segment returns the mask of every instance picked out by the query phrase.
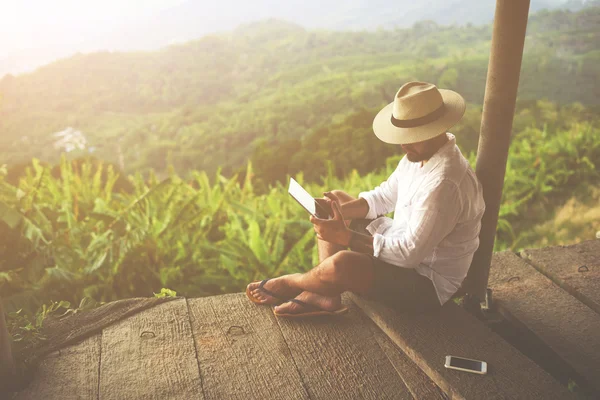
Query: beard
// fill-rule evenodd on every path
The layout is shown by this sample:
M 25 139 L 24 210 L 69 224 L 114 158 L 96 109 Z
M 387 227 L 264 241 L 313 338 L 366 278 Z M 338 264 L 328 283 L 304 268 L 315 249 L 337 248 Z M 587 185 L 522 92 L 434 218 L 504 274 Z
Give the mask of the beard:
M 421 162 L 427 160 L 428 160 L 437 152 L 437 148 L 435 151 L 428 151 L 424 153 L 417 153 L 413 151 L 408 151 L 406 152 L 406 156 L 409 161 L 414 163 Z
M 406 156 L 409 161 L 414 163 L 423 161 L 425 159 L 422 155 L 415 153 L 411 152 L 407 152 L 406 155 Z

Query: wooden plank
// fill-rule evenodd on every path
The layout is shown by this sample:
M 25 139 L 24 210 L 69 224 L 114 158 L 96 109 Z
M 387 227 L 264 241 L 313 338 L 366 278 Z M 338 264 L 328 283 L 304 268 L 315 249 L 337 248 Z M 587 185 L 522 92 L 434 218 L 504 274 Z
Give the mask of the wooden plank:
M 415 315 L 399 313 L 379 303 L 352 295 L 353 300 L 445 393 L 456 399 L 558 399 L 573 399 L 574 395 L 558 383 L 535 363 L 523 355 L 492 331 L 483 323 L 452 302 L 447 303 L 439 310 L 425 314 Z M 446 369 L 444 363 L 446 354 L 483 360 L 488 363 L 488 375 L 479 375 Z
M 530 249 L 522 251 L 519 255 L 528 260 L 536 268 L 585 304 L 600 314 L 600 240 L 590 240 L 575 245 L 546 247 L 542 249 Z
M 204 391 L 206 399 L 309 399 L 288 347 L 275 319 L 271 307 L 254 305 L 242 294 L 231 294 L 204 298 L 188 299 L 193 333 L 197 350 Z
M 373 333 L 377 342 L 385 353 L 388 359 L 392 364 L 403 381 L 415 399 L 444 400 L 448 398 L 442 391 L 410 358 L 376 325 L 369 321 L 369 325 L 371 325 Z
M 591 309 L 564 290 L 512 252 L 507 251 L 494 254 L 490 271 L 489 284 L 493 291 L 494 300 L 500 311 L 510 319 L 515 319 L 526 327 L 551 348 L 596 390 L 600 393 L 600 321 L 600 316 Z
M 78 343 L 49 354 L 41 361 L 33 379 L 26 389 L 14 395 L 13 400 L 35 400 L 39 399 L 52 400 L 87 399 L 94 400 L 98 399 L 98 382 L 100 358 L 101 334 L 96 334 Z
M 165 297 L 163 298 L 131 298 L 113 301 L 92 309 L 62 317 L 56 317 L 50 314 L 44 321 L 44 330 L 47 340 L 38 342 L 33 342 L 24 347 L 20 352 L 21 358 L 40 357 L 77 342 L 84 338 L 101 332 L 104 327 L 142 311 L 146 309 L 165 302 L 174 301 L 183 297 Z
M 100 399 L 203 399 L 199 370 L 190 324 L 186 300 L 179 299 L 153 307 L 119 322 L 104 329 L 102 333 L 102 342 L 100 376 Z
M 314 399 L 413 399 L 412 395 L 399 377 L 396 371 L 376 341 L 370 326 L 372 324 L 348 298 L 343 301 L 350 309 L 349 313 L 343 316 L 306 319 L 292 319 L 278 318 L 277 320 L 296 363 L 310 397 Z

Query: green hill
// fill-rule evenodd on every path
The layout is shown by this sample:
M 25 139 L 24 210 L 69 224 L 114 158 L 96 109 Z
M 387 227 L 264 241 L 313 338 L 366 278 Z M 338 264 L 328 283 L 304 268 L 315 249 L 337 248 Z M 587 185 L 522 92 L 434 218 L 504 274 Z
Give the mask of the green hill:
M 459 90 L 475 110 L 482 103 L 492 26 L 449 27 L 426 21 L 415 24 L 411 29 L 381 30 L 374 32 L 342 32 L 308 31 L 299 26 L 275 19 L 242 26 L 228 34 L 206 36 L 196 41 L 155 52 L 113 53 L 107 52 L 76 56 L 50 64 L 32 73 L 15 77 L 7 76 L 0 81 L 0 160 L 9 164 L 27 162 L 34 156 L 48 162 L 57 162 L 61 151 L 56 133 L 71 127 L 85 138 L 84 149 L 70 152 L 74 156 L 91 153 L 102 159 L 121 165 L 128 172 L 155 169 L 162 175 L 171 164 L 182 174 L 193 168 L 213 172 L 221 166 L 225 173 L 237 170 L 255 152 L 292 140 L 299 140 L 321 129 L 326 129 L 363 110 L 369 113 L 391 100 L 397 87 L 411 79 L 432 81 L 443 87 Z M 600 8 L 591 8 L 581 12 L 559 11 L 539 13 L 530 18 L 519 96 L 521 101 L 544 99 L 560 104 L 580 102 L 589 107 L 598 106 L 600 95 Z

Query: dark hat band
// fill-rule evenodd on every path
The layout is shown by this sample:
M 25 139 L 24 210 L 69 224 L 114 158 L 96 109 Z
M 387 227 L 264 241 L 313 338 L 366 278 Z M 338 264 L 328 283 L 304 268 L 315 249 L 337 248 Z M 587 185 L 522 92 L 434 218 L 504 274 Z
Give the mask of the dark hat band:
M 446 109 L 443 102 L 440 107 L 434 111 L 422 117 L 417 118 L 413 119 L 401 120 L 394 117 L 392 112 L 391 119 L 391 124 L 399 128 L 409 128 L 416 127 L 427 124 L 433 122 L 441 117 L 445 113 Z

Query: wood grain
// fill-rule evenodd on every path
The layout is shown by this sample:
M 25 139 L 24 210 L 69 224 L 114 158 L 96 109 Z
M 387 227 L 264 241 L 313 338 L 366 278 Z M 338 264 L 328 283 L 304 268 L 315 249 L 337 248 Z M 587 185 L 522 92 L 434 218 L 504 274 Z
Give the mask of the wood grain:
M 374 336 L 380 346 L 415 399 L 444 400 L 448 398 L 444 393 L 413 361 L 378 327 L 371 323 Z
M 489 284 L 493 291 L 495 303 L 504 314 L 524 325 L 551 348 L 594 388 L 600 393 L 600 315 L 564 290 L 512 252 L 507 251 L 494 254 L 490 271 Z
M 119 400 L 130 399 L 203 399 L 200 378 L 186 301 L 185 299 L 179 299 L 156 306 L 119 322 L 104 329 L 102 333 L 102 347 L 100 373 L 100 399 L 111 399 Z
M 317 317 L 303 320 L 279 318 L 277 319 L 311 398 L 316 399 L 413 399 L 412 395 L 378 344 L 371 329 L 372 322 L 350 301 L 345 297 L 344 304 L 351 309 L 348 314 L 335 317 Z
M 600 240 L 590 240 L 575 245 L 565 246 L 554 246 L 541 249 L 530 249 L 522 251 L 520 255 L 531 263 L 534 267 L 570 293 L 596 312 L 600 314 Z
M 546 399 L 573 399 L 574 396 L 531 360 L 523 355 L 492 331 L 483 323 L 452 302 L 448 302 L 439 310 L 425 314 L 417 315 L 399 313 L 379 303 L 353 295 L 352 299 L 411 359 L 420 368 L 448 395 L 457 399 Z M 482 360 L 488 362 L 488 374 L 483 376 L 444 368 L 445 355 L 453 355 Z
M 27 359 L 33 356 L 37 358 L 53 352 L 95 334 L 101 333 L 103 329 L 111 324 L 136 314 L 144 310 L 163 303 L 177 300 L 183 297 L 164 297 L 162 298 L 129 298 L 110 302 L 95 308 L 60 317 L 49 315 L 44 321 L 44 334 L 48 340 L 42 341 L 35 341 L 28 344 L 20 351 L 20 359 Z
M 188 300 L 194 336 L 206 399 L 305 399 L 309 398 L 289 349 L 269 306 L 262 306 L 251 303 L 243 294 L 230 294 L 218 296 Z
M 14 395 L 11 399 L 20 400 L 58 400 L 83 399 L 96 400 L 98 396 L 98 384 L 101 338 L 99 333 L 78 343 L 49 354 L 42 360 L 32 381 L 25 390 Z

